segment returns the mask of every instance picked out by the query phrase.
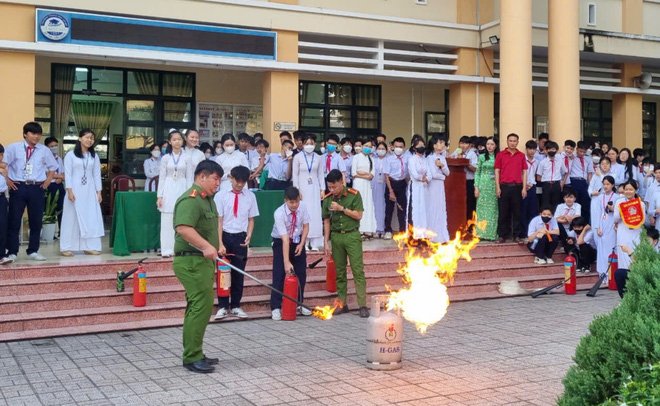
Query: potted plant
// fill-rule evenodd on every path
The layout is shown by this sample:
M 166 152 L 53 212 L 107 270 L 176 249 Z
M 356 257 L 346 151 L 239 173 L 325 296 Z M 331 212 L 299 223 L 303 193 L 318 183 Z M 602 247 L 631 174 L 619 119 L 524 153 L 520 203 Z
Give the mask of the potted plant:
M 59 196 L 59 190 L 54 195 L 46 191 L 46 200 L 45 209 L 42 221 L 42 226 L 41 239 L 47 242 L 52 242 L 54 240 L 58 217 L 61 212 L 57 210 L 57 204 Z

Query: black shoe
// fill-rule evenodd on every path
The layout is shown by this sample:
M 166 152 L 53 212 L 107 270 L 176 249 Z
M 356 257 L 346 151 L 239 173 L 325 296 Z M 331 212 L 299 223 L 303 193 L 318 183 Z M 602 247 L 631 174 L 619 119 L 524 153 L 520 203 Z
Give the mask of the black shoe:
M 205 356 L 203 359 L 208 365 L 215 365 L 219 364 L 219 358 L 210 358 Z
M 506 239 L 505 238 L 501 238 L 501 237 L 496 241 L 499 243 L 505 243 L 506 241 Z
M 214 371 L 214 367 L 211 366 L 202 359 L 199 360 L 188 364 L 184 363 L 183 362 L 183 366 L 187 369 L 193 372 L 200 373 L 210 373 Z
M 335 314 L 342 314 L 349 313 L 350 310 L 349 309 L 347 305 L 348 304 L 344 304 L 344 306 L 337 311 L 336 312 Z
M 359 316 L 362 318 L 368 318 L 370 315 L 369 311 L 366 306 L 365 308 L 364 306 L 359 308 Z

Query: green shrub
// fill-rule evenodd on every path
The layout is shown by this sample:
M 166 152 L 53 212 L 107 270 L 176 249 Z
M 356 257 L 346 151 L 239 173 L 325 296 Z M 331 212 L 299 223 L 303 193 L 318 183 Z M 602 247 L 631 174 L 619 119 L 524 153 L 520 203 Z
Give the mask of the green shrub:
M 574 356 L 575 365 L 571 366 L 563 381 L 566 390 L 557 403 L 562 406 L 579 406 L 600 404 L 617 395 L 622 385 L 630 379 L 635 381 L 644 375 L 644 367 L 660 361 L 660 258 L 644 236 L 635 253 L 635 261 L 629 274 L 626 294 L 620 305 L 609 314 L 596 317 L 589 327 L 589 334 L 582 338 Z
M 624 382 L 619 391 L 619 395 L 602 404 L 603 406 L 626 405 L 660 405 L 660 363 L 644 367 L 638 377 L 634 382 L 631 378 Z

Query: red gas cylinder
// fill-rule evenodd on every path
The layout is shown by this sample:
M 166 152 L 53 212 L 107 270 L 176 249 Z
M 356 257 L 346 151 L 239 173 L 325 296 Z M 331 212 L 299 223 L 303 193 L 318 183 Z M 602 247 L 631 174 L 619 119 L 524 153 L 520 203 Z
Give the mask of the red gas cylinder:
M 618 270 L 618 257 L 615 251 L 613 251 L 608 258 L 609 265 L 608 270 L 609 268 L 608 277 L 608 290 L 617 290 L 617 286 L 616 281 L 614 277 L 615 272 Z
M 146 306 L 146 272 L 135 272 L 133 279 L 133 303 L 134 307 L 142 307 Z
M 229 266 L 221 261 L 217 261 L 217 293 L 218 297 L 228 297 L 230 293 L 231 281 L 231 270 Z M 229 261 L 226 257 L 222 257 L 222 260 L 229 262 Z
M 572 295 L 576 294 L 576 272 L 575 274 L 576 266 L 576 260 L 572 255 L 568 255 L 565 259 L 565 284 L 564 282 L 565 294 Z
M 337 291 L 336 276 L 336 270 L 334 261 L 331 257 L 327 262 L 326 267 L 326 289 L 328 292 L 333 293 Z
M 282 317 L 282 320 L 292 321 L 296 319 L 297 308 L 297 304 L 287 298 L 283 298 L 281 313 Z M 283 292 L 287 295 L 297 300 L 298 300 L 298 278 L 295 276 L 287 276 L 285 279 Z

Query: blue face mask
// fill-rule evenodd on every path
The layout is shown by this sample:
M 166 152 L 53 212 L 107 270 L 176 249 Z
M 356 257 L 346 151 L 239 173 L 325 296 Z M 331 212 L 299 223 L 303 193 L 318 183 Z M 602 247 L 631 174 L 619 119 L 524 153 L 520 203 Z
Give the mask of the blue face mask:
M 167 149 L 166 148 L 162 148 L 161 151 L 161 152 L 164 156 L 167 152 Z
M 336 149 L 336 145 L 328 144 L 327 147 L 328 152 L 334 152 Z
M 368 147 L 364 147 L 362 151 L 363 153 L 368 155 L 369 154 L 373 151 L 370 150 L 372 149 Z

